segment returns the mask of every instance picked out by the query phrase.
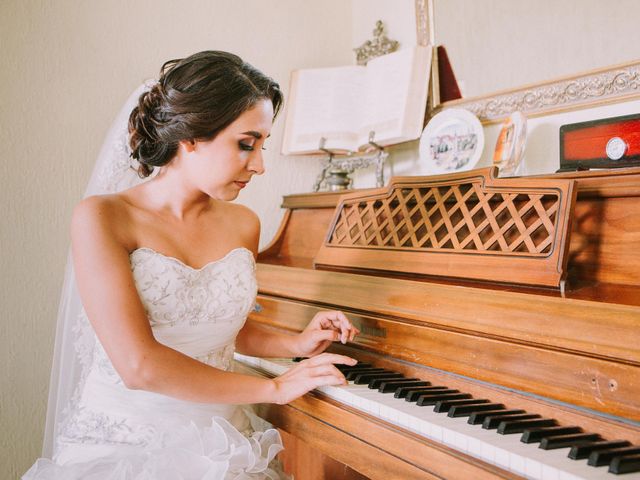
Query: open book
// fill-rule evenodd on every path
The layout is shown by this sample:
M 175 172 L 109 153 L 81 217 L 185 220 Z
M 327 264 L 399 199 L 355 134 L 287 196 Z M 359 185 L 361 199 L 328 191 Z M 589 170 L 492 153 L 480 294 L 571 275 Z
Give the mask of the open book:
M 368 62 L 367 66 L 349 66 L 329 68 L 296 70 L 292 74 L 282 151 L 284 155 L 319 153 L 320 139 L 325 138 L 324 148 L 338 152 L 359 151 L 368 145 L 370 132 L 375 132 L 374 141 L 381 146 L 390 145 L 419 138 L 423 128 L 431 63 L 432 48 L 428 46 L 418 46 L 378 57 Z

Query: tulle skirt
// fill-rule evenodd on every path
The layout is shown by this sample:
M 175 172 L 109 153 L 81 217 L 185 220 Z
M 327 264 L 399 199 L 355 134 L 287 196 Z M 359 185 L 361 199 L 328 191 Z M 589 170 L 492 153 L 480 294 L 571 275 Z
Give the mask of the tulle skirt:
M 40 458 L 22 478 L 26 480 L 236 480 L 279 480 L 288 478 L 282 471 L 275 457 L 283 448 L 279 433 L 273 428 L 263 429 L 266 422 L 248 413 L 253 428 L 243 434 L 223 417 L 213 417 L 210 426 L 200 427 L 192 422 L 159 433 L 152 443 L 143 447 L 127 445 L 78 445 L 73 447 L 71 457 L 62 461 L 59 457 L 56 461 Z

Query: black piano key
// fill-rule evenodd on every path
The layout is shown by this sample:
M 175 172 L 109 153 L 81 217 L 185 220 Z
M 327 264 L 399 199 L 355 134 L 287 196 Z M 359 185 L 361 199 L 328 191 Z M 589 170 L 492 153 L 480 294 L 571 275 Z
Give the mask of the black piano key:
M 589 433 L 576 433 L 574 434 L 561 435 L 543 438 L 540 442 L 539 448 L 545 450 L 549 450 L 568 447 L 575 445 L 590 443 L 590 442 L 602 440 L 602 438 L 599 434 Z
M 431 392 L 437 392 L 458 393 L 459 390 L 450 389 L 444 386 L 431 386 L 427 387 L 414 390 L 408 391 L 405 398 L 405 401 L 412 402 L 416 402 L 420 395 L 427 394 Z
M 341 370 L 345 377 L 349 377 L 352 381 L 358 374 L 365 373 L 379 373 L 386 372 L 387 370 L 380 368 L 368 367 L 370 368 L 351 369 Z
M 524 430 L 532 428 L 558 425 L 556 419 L 546 418 L 540 418 L 538 419 L 505 420 L 500 423 L 497 430 L 498 433 L 504 435 L 518 433 L 522 433 Z
M 487 417 L 492 416 L 496 416 L 500 415 L 504 417 L 521 414 L 525 414 L 526 412 L 520 409 L 496 409 L 494 410 L 483 412 L 478 411 L 471 414 L 467 422 L 474 425 L 478 424 L 482 424 Z
M 379 390 L 382 393 L 394 392 L 399 388 L 403 386 L 421 386 L 423 387 L 428 386 L 429 382 L 422 381 L 419 379 L 405 379 L 401 380 L 394 380 L 384 381 L 380 383 Z
M 581 433 L 584 431 L 579 427 L 566 427 L 563 425 L 559 425 L 556 427 L 551 427 L 533 428 L 522 432 L 522 438 L 519 439 L 523 443 L 537 443 L 545 437 L 554 437 L 560 435 L 567 435 L 575 433 Z
M 295 357 L 291 359 L 293 360 L 292 361 L 297 363 L 302 361 L 303 360 L 307 359 L 309 357 Z
M 417 406 L 431 406 L 435 405 L 438 401 L 443 400 L 469 399 L 473 397 L 469 394 L 463 393 L 455 393 L 445 394 L 431 393 L 433 394 L 420 395 L 417 401 Z
M 368 368 L 366 369 L 355 369 L 350 371 L 344 372 L 345 378 L 350 381 L 355 379 L 358 375 L 366 373 L 381 373 L 386 372 L 386 370 L 379 368 Z
M 448 416 L 454 418 L 458 417 L 469 416 L 476 412 L 493 411 L 506 408 L 503 404 L 490 403 L 488 399 L 487 402 L 483 402 L 482 404 L 456 405 L 452 406 L 448 413 Z
M 418 390 L 425 387 L 431 386 L 431 382 L 425 381 L 425 385 L 423 386 L 407 386 L 399 387 L 394 393 L 394 397 L 397 398 L 406 398 L 407 393 L 411 391 Z M 437 387 L 440 388 L 447 388 L 445 387 Z
M 397 375 L 389 376 L 378 377 L 371 379 L 368 383 L 368 388 L 373 389 L 379 389 L 383 382 L 392 380 L 399 381 L 407 378 L 400 374 L 395 374 Z
M 376 368 L 371 365 L 372 364 L 366 363 L 360 363 L 360 362 L 355 365 L 337 364 L 335 364 L 336 368 L 343 373 L 350 371 L 367 368 Z
M 587 458 L 594 451 L 631 446 L 631 442 L 624 440 L 614 440 L 610 441 L 602 441 L 594 442 L 582 445 L 576 445 L 572 447 L 568 455 L 568 457 L 575 460 Z
M 367 372 L 357 373 L 352 377 L 355 384 L 368 384 L 372 379 L 377 378 L 388 378 L 399 374 L 396 372 L 382 371 L 380 372 Z
M 636 454 L 635 455 L 631 455 L 616 457 L 611 461 L 609 469 L 610 473 L 618 474 L 638 472 L 640 471 L 640 455 Z
M 445 400 L 442 400 L 437 402 L 434 407 L 434 412 L 439 413 L 446 413 L 450 411 L 452 407 L 457 406 L 463 406 L 473 405 L 477 406 L 481 404 L 485 404 L 490 401 L 486 399 L 476 399 L 470 398 L 472 399 Z
M 502 422 L 508 420 L 522 420 L 539 419 L 542 417 L 537 414 L 529 414 L 525 412 L 524 414 L 508 415 L 500 414 L 488 416 L 484 419 L 482 426 L 483 429 L 497 429 Z
M 635 454 L 640 454 L 640 447 L 632 445 L 632 446 L 603 450 L 592 451 L 588 458 L 588 465 L 593 466 L 601 466 L 610 464 L 612 460 L 616 457 Z

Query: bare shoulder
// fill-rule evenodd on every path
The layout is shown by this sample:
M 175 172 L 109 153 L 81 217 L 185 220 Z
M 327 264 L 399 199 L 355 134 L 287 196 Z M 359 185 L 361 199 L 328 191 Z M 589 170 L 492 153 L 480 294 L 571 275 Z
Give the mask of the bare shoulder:
M 71 235 L 73 244 L 84 243 L 106 243 L 117 244 L 126 248 L 130 242 L 127 233 L 130 220 L 129 210 L 125 201 L 118 195 L 95 195 L 84 199 L 76 205 L 73 212 L 71 224 Z
M 230 213 L 237 217 L 240 220 L 245 223 L 249 224 L 248 226 L 260 228 L 260 221 L 258 215 L 252 210 L 248 207 L 244 205 L 240 204 L 229 203 L 228 205 L 230 208 Z
M 235 203 L 228 203 L 226 207 L 227 209 L 226 215 L 232 225 L 233 230 L 238 233 L 240 242 L 246 246 L 257 254 L 260 232 L 260 221 L 258 215 L 251 209 L 243 205 Z

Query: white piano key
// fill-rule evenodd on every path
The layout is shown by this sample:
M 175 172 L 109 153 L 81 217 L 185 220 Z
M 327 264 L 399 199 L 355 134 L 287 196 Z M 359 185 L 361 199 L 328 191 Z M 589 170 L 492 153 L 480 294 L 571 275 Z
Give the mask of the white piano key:
M 443 413 L 435 413 L 432 406 L 420 407 L 403 399 L 394 398 L 392 394 L 383 394 L 364 385 L 356 385 L 351 382 L 345 386 L 335 387 L 329 386 L 318 389 L 326 395 L 354 408 L 364 411 L 376 417 L 420 434 L 425 437 L 530 479 L 543 480 L 590 480 L 623 478 L 608 473 L 606 467 L 592 467 L 587 465 L 586 460 L 573 461 L 567 457 L 569 449 L 543 450 L 538 448 L 538 444 L 525 444 L 520 441 L 521 434 L 503 435 L 497 434 L 496 430 L 487 430 L 478 425 L 468 425 L 467 417 L 451 418 Z M 259 367 L 275 375 L 283 374 L 293 363 L 289 360 L 259 359 L 235 354 L 236 360 Z M 624 480 L 640 480 L 640 473 L 624 474 Z
M 518 455 L 509 455 L 509 470 L 515 473 L 522 475 L 526 474 L 525 463 L 525 457 Z
M 542 478 L 542 464 L 538 461 L 531 458 L 525 458 L 525 475 L 529 478 Z
M 483 456 L 482 455 L 482 448 L 484 443 L 475 438 L 471 438 L 468 440 L 467 447 L 468 447 L 467 452 L 474 456 L 479 457 Z
M 555 468 L 551 466 L 542 464 L 542 480 L 559 480 L 559 471 Z
M 501 467 L 509 471 L 510 459 L 509 452 L 502 448 L 496 448 L 494 456 L 496 464 Z

